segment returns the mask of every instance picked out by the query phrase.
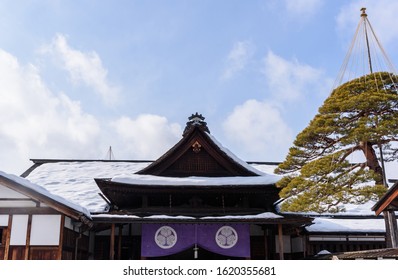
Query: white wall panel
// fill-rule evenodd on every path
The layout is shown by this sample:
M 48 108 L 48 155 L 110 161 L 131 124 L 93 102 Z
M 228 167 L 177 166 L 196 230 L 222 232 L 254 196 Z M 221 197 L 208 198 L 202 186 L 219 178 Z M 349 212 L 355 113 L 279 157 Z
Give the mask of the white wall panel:
M 2 185 L 0 185 L 0 198 L 28 198 L 28 197 L 21 194 Z
M 28 224 L 28 215 L 13 215 L 12 219 L 11 236 L 10 241 L 10 245 L 17 245 L 15 246 L 22 245 L 26 245 L 27 228 Z
M 53 245 L 54 246 L 59 245 L 60 231 L 61 215 L 33 215 L 32 219 L 31 236 L 30 241 L 30 245 L 45 245 L 49 246 Z
M 9 226 L 8 225 L 8 221 L 9 217 L 8 215 L 0 215 L 0 226 L 5 227 Z
M 19 207 L 17 208 L 26 207 L 35 207 L 36 205 L 36 203 L 32 201 L 0 201 L 0 208 L 14 208 Z

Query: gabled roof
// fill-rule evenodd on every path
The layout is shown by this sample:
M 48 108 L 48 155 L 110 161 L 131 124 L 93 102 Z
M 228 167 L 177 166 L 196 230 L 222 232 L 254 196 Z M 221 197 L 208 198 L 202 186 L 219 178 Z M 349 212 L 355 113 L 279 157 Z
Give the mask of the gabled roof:
M 385 210 L 391 210 L 398 211 L 398 182 L 396 182 L 385 194 L 372 208 L 372 210 L 376 212 L 376 215 L 378 215 Z
M 185 129 L 181 140 L 161 157 L 150 165 L 136 174 L 172 177 L 203 176 L 208 177 L 221 177 L 244 176 L 259 176 L 263 174 L 238 158 L 229 151 L 219 144 L 215 138 L 211 136 L 203 117 L 197 114 L 192 115 Z
M 89 223 L 91 218 L 90 213 L 87 209 L 81 206 L 71 202 L 62 197 L 55 195 L 51 193 L 47 190 L 40 186 L 33 183 L 26 179 L 13 175 L 4 173 L 0 171 L 0 184 L 6 187 L 24 195 L 30 198 L 41 202 L 45 204 L 55 210 L 68 216 L 81 221 L 85 223 Z

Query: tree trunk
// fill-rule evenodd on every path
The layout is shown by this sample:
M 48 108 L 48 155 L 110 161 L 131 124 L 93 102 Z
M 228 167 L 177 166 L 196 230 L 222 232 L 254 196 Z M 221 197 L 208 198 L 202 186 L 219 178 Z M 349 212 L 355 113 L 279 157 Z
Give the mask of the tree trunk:
M 383 185 L 383 172 L 382 167 L 381 167 L 377 158 L 376 153 L 372 146 L 373 145 L 369 142 L 361 142 L 360 145 L 365 156 L 366 160 L 366 165 L 377 174 L 379 175 L 376 181 L 376 184 L 381 185 Z

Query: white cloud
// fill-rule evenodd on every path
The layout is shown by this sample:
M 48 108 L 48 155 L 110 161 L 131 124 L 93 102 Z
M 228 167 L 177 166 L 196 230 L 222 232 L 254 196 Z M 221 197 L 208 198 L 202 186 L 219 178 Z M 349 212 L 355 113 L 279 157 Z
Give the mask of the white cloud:
M 242 154 L 245 154 L 245 160 L 272 161 L 282 160 L 293 140 L 293 132 L 284 121 L 278 108 L 266 102 L 262 102 L 255 100 L 248 100 L 243 104 L 235 107 L 233 111 L 227 118 L 223 124 L 223 128 L 226 136 L 231 143 L 240 149 Z
M 285 59 L 275 54 L 270 50 L 264 60 L 264 73 L 269 91 L 272 95 L 274 99 L 281 101 L 295 101 L 310 93 L 315 94 L 319 94 L 317 91 L 323 94 L 331 90 L 330 86 L 332 82 L 325 78 L 322 71 L 305 64 L 301 64 L 295 59 L 291 61 Z
M 38 70 L 34 65 L 23 65 L 12 55 L 0 49 L 0 151 L 1 155 L 0 170 L 7 172 L 19 174 L 26 170 L 31 164 L 29 158 L 101 159 L 105 154 L 108 146 L 112 145 L 116 159 L 155 159 L 169 149 L 181 138 L 182 130 L 179 124 L 170 123 L 165 117 L 155 115 L 141 115 L 134 119 L 123 117 L 113 121 L 107 121 L 112 124 L 101 123 L 93 116 L 84 112 L 79 103 L 70 99 L 65 93 L 54 94 L 42 79 Z
M 313 14 L 320 9 L 323 4 L 323 0 L 284 0 L 284 4 L 288 13 L 293 15 L 304 16 L 308 16 Z
M 337 25 L 339 30 L 348 34 L 351 39 L 360 19 L 361 11 L 359 10 L 363 7 L 367 8 L 366 12 L 369 20 L 382 44 L 387 44 L 398 39 L 398 29 L 394 27 L 398 25 L 398 17 L 395 15 L 398 8 L 398 1 L 384 0 L 373 1 L 367 0 L 363 0 L 359 1 L 352 1 L 341 8 L 339 15 L 337 17 Z
M 240 41 L 235 43 L 228 55 L 226 63 L 226 67 L 221 77 L 222 80 L 226 80 L 230 79 L 245 68 L 247 64 L 250 60 L 254 53 L 254 47 L 252 43 L 248 41 Z
M 182 135 L 182 130 L 179 124 L 173 123 L 169 123 L 165 117 L 149 114 L 143 114 L 134 119 L 127 117 L 122 117 L 112 123 L 112 126 L 116 132 L 115 137 L 119 139 L 123 145 L 124 153 L 128 155 L 132 158 L 145 159 L 155 159 L 160 156 L 181 139 Z
M 56 95 L 50 91 L 42 80 L 37 69 L 32 65 L 21 65 L 14 56 L 0 49 L 0 91 L 1 95 L 0 106 L 0 132 L 2 161 L 0 163 L 0 170 L 8 170 L 22 172 L 23 162 L 29 164 L 27 160 L 32 156 L 46 157 L 78 155 L 84 151 L 86 154 L 95 153 L 95 140 L 100 130 L 98 121 L 92 116 L 83 112 L 79 103 L 71 100 L 64 94 Z
M 116 103 L 118 99 L 119 91 L 117 87 L 110 85 L 107 75 L 107 70 L 105 69 L 99 56 L 95 51 L 84 53 L 69 46 L 65 36 L 60 34 L 56 35 L 51 44 L 43 47 L 41 52 L 52 54 L 61 63 L 63 68 L 68 72 L 72 81 L 77 84 L 82 83 L 87 86 L 92 88 L 96 93 L 100 95 L 104 103 L 112 105 Z

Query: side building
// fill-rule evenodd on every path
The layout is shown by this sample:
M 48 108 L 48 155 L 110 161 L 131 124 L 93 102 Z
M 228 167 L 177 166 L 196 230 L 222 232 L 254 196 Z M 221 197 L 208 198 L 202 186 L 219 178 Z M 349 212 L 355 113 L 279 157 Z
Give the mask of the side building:
M 74 254 L 79 258 L 88 258 L 88 239 L 86 235 L 82 235 L 79 231 L 83 228 L 89 228 L 92 226 L 90 214 L 87 210 L 61 197 L 52 194 L 45 189 L 22 178 L 0 172 L 0 259 L 26 260 L 29 259 L 41 260 L 46 259 L 71 259 Z

